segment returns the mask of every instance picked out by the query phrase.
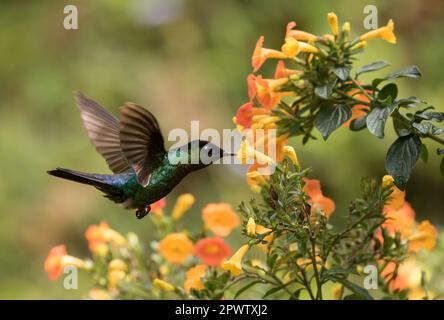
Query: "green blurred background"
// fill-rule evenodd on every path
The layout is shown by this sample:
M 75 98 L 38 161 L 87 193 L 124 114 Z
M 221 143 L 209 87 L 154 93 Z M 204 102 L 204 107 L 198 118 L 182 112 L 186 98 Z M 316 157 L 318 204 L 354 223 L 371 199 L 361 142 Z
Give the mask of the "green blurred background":
M 400 80 L 402 96 L 419 95 L 443 112 L 444 82 L 442 75 L 442 60 L 444 56 L 444 2 L 440 0 L 417 0 L 371 1 L 351 0 L 210 1 L 205 0 L 13 1 L 2 0 L 0 6 L 0 211 L 0 298 L 79 298 L 87 291 L 88 283 L 83 279 L 79 290 L 64 290 L 61 282 L 49 282 L 43 270 L 43 262 L 50 247 L 60 243 L 66 243 L 70 253 L 80 257 L 89 255 L 83 233 L 88 225 L 104 220 L 121 232 L 136 231 L 147 242 L 151 230 L 149 219 L 137 220 L 132 212 L 127 212 L 105 199 L 94 189 L 50 177 L 45 170 L 60 166 L 90 172 L 108 172 L 106 165 L 89 142 L 73 100 L 72 90 L 81 90 L 114 112 L 126 101 L 136 102 L 149 108 L 158 118 L 165 133 L 174 128 L 190 129 L 190 120 L 200 120 L 200 128 L 232 128 L 231 119 L 237 107 L 247 100 L 246 75 L 251 72 L 250 57 L 257 38 L 264 34 L 267 47 L 280 48 L 287 21 L 296 20 L 301 29 L 320 34 L 328 32 L 326 12 L 335 11 L 342 22 L 350 20 L 354 36 L 363 33 L 363 7 L 368 4 L 376 4 L 379 11 L 379 24 L 384 26 L 389 17 L 394 19 L 398 44 L 394 46 L 379 40 L 372 41 L 358 62 L 358 66 L 377 60 L 385 59 L 392 62 L 391 70 L 411 64 L 417 64 L 423 72 L 423 80 Z M 314 167 L 313 177 L 322 179 L 324 193 L 336 200 L 337 210 L 332 218 L 339 223 L 344 216 L 349 200 L 359 195 L 360 177 L 369 175 L 379 177 L 384 174 L 384 156 L 395 135 L 390 127 L 383 142 L 366 132 L 351 133 L 344 129 L 335 132 L 327 143 L 319 140 L 302 147 L 300 139 L 292 141 L 303 165 Z M 248 200 L 252 195 L 245 183 L 242 170 L 227 166 L 215 166 L 186 178 L 168 198 L 170 209 L 177 194 L 190 191 L 199 199 L 183 223 L 190 229 L 199 223 L 201 208 L 208 202 L 227 201 L 235 207 L 243 200 Z M 427 166 L 421 162 L 415 168 L 408 190 L 408 199 L 416 209 L 419 219 L 428 218 L 437 225 L 444 223 L 444 185 L 439 174 L 437 157 L 432 148 Z M 77 5 L 79 12 L 79 30 L 63 29 L 63 7 L 68 4 Z M 240 231 L 228 238 L 233 246 L 238 246 Z

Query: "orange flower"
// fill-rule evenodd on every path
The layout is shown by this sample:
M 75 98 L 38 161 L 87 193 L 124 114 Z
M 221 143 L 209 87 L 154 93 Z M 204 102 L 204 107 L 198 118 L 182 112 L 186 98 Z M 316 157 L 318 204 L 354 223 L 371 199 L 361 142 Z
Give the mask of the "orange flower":
M 52 248 L 49 253 L 44 263 L 44 269 L 48 274 L 48 278 L 51 280 L 56 280 L 60 276 L 63 271 L 63 268 L 68 265 L 74 266 L 79 268 L 83 268 L 85 264 L 84 261 L 78 258 L 71 256 L 67 254 L 66 245 L 59 245 Z
M 322 209 L 328 218 L 335 209 L 335 204 L 332 199 L 324 196 L 321 190 L 320 180 L 310 179 L 304 179 L 305 182 L 304 191 L 310 198 L 309 202 L 315 209 L 318 205 Z
M 274 76 L 275 79 L 288 78 L 293 75 L 301 74 L 301 71 L 297 70 L 291 69 L 286 68 L 285 64 L 281 59 L 277 64 L 275 71 Z
M 343 124 L 343 128 L 344 127 L 348 129 L 352 121 L 358 118 L 367 114 L 368 113 L 364 110 L 369 110 L 369 107 L 365 105 L 359 104 L 357 104 L 352 107 L 352 117 Z M 363 94 L 360 94 L 356 93 L 360 90 L 351 90 L 348 94 L 351 96 L 356 98 L 365 102 L 369 102 L 368 98 Z
M 216 235 L 222 237 L 228 236 L 232 229 L 238 227 L 240 223 L 239 217 L 236 213 L 232 208 L 230 204 L 226 203 L 211 203 L 202 209 L 202 217 L 206 227 L 210 230 Z
M 151 209 L 152 212 L 158 217 L 164 216 L 163 215 L 163 210 L 166 205 L 166 198 L 163 198 L 159 200 L 150 205 Z
M 251 75 L 248 78 L 248 89 L 250 101 L 251 101 L 256 97 L 259 103 L 265 108 L 269 110 L 273 109 L 279 102 L 284 93 L 276 91 L 283 84 L 287 83 L 288 79 L 284 78 L 278 79 L 263 79 L 261 75 L 257 76 Z
M 405 198 L 405 192 L 400 190 L 394 185 L 394 181 L 393 177 L 389 175 L 385 175 L 383 178 L 382 185 L 386 187 L 391 187 L 392 194 L 391 192 L 390 197 L 391 198 L 387 201 L 386 206 L 388 206 L 395 210 L 398 210 L 402 208 L 404 204 Z
M 195 255 L 199 257 L 205 265 L 219 266 L 223 260 L 231 255 L 231 251 L 230 247 L 226 244 L 222 238 L 218 237 L 213 237 L 209 238 L 200 239 L 196 244 L 194 249 Z
M 205 271 L 206 273 L 207 266 L 203 264 L 201 264 L 189 269 L 186 273 L 186 278 L 184 284 L 184 288 L 187 293 L 188 293 L 192 290 L 190 289 L 200 290 L 204 289 L 204 286 L 201 280 L 201 278 L 205 276 Z
M 185 234 L 181 233 L 171 233 L 162 239 L 159 243 L 159 252 L 162 257 L 169 262 L 173 264 L 183 264 L 186 260 L 193 252 L 193 244 Z
M 399 265 L 396 278 L 390 283 L 390 290 L 399 290 L 419 288 L 421 285 L 422 271 L 414 259 L 408 259 Z M 389 280 L 393 277 L 393 273 L 395 269 L 396 264 L 394 262 L 390 262 L 380 274 L 388 280 Z
M 412 207 L 408 202 L 404 202 L 403 206 L 398 210 L 393 209 L 391 206 L 386 205 L 384 208 L 384 214 L 387 219 L 381 226 L 384 228 L 386 228 L 390 235 L 394 235 L 397 230 L 401 233 L 401 237 L 404 239 L 411 235 L 412 229 L 415 224 L 415 213 Z
M 262 35 L 258 40 L 255 47 L 252 58 L 252 62 L 253 72 L 256 72 L 262 65 L 266 60 L 270 58 L 285 59 L 286 55 L 280 51 L 271 49 L 263 48 L 264 37 Z
M 99 225 L 93 225 L 88 228 L 85 233 L 85 236 L 88 242 L 89 247 L 92 252 L 96 255 L 103 247 L 103 245 L 109 243 L 115 246 L 121 246 L 125 244 L 126 240 L 121 234 L 114 230 L 110 228 L 106 222 L 102 221 Z
M 437 230 L 428 220 L 424 220 L 416 229 L 416 232 L 408 238 L 409 244 L 409 249 L 414 252 L 416 252 L 423 248 L 430 251 L 434 249 L 436 245 Z
M 314 35 L 304 31 L 298 30 L 293 30 L 294 27 L 296 27 L 296 22 L 292 21 L 287 24 L 286 33 L 286 38 L 291 37 L 299 41 L 315 41 L 319 38 L 318 37 Z

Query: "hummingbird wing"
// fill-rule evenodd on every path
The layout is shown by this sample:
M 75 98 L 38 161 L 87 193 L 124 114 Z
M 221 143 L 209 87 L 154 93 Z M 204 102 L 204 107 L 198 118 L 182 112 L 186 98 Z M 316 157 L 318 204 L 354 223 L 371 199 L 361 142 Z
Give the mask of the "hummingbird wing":
M 120 121 L 120 146 L 126 158 L 136 173 L 138 181 L 142 186 L 148 186 L 150 175 L 154 168 L 160 165 L 166 153 L 164 145 L 164 140 L 158 123 L 155 117 L 149 111 L 142 107 L 133 103 L 127 103 L 121 108 Z
M 124 172 L 131 169 L 120 146 L 119 127 L 119 120 L 97 103 L 83 95 L 81 92 L 75 92 L 75 96 L 77 104 L 80 110 L 82 120 L 92 144 L 94 145 L 96 149 L 105 159 L 110 169 L 116 174 Z

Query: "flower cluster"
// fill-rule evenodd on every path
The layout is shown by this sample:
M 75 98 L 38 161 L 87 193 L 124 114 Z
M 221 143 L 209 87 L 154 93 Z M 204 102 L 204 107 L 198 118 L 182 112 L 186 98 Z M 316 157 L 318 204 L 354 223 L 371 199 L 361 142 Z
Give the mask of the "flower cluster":
M 95 287 L 89 292 L 89 297 L 93 299 L 128 298 L 159 298 L 166 292 L 173 292 L 183 298 L 192 297 L 192 292 L 204 288 L 204 279 L 207 273 L 222 271 L 223 261 L 230 257 L 232 253 L 230 246 L 224 240 L 232 231 L 240 225 L 240 218 L 228 203 L 211 203 L 205 206 L 202 210 L 203 227 L 201 232 L 194 234 L 179 228 L 181 218 L 192 207 L 195 202 L 194 196 L 190 194 L 182 194 L 177 199 L 170 215 L 166 215 L 164 211 L 167 201 L 163 199 L 152 205 L 152 220 L 158 239 L 150 243 L 149 253 L 137 235 L 131 232 L 124 236 L 115 230 L 110 228 L 106 222 L 90 226 L 84 234 L 93 258 L 84 260 L 68 255 L 65 245 L 59 245 L 52 248 L 45 262 L 44 268 L 48 275 L 50 280 L 55 280 L 61 276 L 66 266 L 72 266 L 84 270 L 89 273 L 95 282 Z

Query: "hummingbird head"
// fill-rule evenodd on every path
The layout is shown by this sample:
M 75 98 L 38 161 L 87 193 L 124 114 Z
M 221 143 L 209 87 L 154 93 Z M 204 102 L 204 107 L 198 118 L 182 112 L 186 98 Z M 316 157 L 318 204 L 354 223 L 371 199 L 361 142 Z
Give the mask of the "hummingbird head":
M 201 169 L 206 167 L 214 163 L 220 159 L 227 156 L 234 156 L 234 154 L 226 152 L 213 143 L 205 140 L 194 140 L 183 146 L 173 151 L 174 157 L 180 164 L 180 165 L 185 166 L 192 170 L 192 171 Z

